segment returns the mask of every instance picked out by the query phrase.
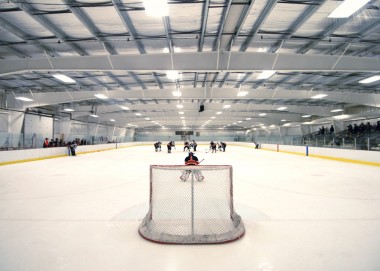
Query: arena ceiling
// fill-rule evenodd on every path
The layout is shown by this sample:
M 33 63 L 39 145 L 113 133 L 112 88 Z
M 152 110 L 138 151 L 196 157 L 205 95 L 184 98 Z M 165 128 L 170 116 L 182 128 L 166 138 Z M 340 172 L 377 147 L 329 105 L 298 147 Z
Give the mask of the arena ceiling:
M 380 0 L 362 1 L 367 3 L 348 17 L 331 17 L 331 13 L 344 1 L 326 0 L 230 0 L 223 1 L 203 0 L 168 0 L 168 15 L 155 17 L 147 15 L 143 1 L 121 0 L 0 0 L 0 88 L 4 96 L 16 98 L 25 97 L 34 101 L 2 102 L 2 109 L 21 108 L 61 117 L 71 115 L 72 119 L 111 125 L 146 129 L 156 127 L 179 129 L 198 129 L 203 127 L 214 129 L 243 129 L 263 126 L 298 125 L 304 123 L 323 123 L 334 119 L 379 117 L 380 97 L 379 80 L 371 83 L 358 83 L 363 79 L 380 75 Z M 74 80 L 66 84 L 52 75 L 63 74 Z M 100 98 L 94 94 L 104 94 Z

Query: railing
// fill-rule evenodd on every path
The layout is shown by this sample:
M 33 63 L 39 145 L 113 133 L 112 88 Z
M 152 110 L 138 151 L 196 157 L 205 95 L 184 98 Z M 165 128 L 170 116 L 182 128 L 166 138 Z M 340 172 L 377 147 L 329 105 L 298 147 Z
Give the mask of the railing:
M 43 148 L 43 144 L 46 136 L 39 134 L 26 134 L 22 133 L 16 134 L 0 132 L 0 151 L 9 150 L 26 149 L 30 149 Z M 56 139 L 53 139 L 52 147 L 59 147 L 66 146 L 70 141 L 77 140 L 79 144 L 84 145 L 93 145 L 111 143 L 116 143 L 114 142 L 122 143 L 129 142 L 133 141 L 133 138 L 127 137 L 114 137 L 111 139 L 105 136 L 76 135 L 71 135 L 68 139 L 56 142 Z M 49 143 L 51 140 L 49 138 Z
M 312 134 L 304 136 L 260 136 L 256 137 L 251 135 L 249 136 L 191 136 L 185 141 L 194 140 L 197 142 L 248 142 L 302 146 L 321 147 L 328 148 L 349 149 L 375 151 L 380 151 L 380 130 L 369 134 L 363 134 L 359 136 L 348 135 L 345 131 L 337 134 L 326 134 L 324 135 Z M 134 138 L 130 137 L 114 137 L 110 139 L 104 136 L 78 135 L 71 135 L 62 146 L 66 146 L 67 142 L 71 141 L 75 139 L 79 139 L 81 144 L 83 139 L 86 145 L 92 145 L 110 143 L 116 142 L 120 143 L 133 142 L 154 142 L 161 141 L 164 145 L 170 141 L 174 141 L 178 144 L 183 144 L 184 140 L 179 136 L 144 136 L 138 135 Z M 30 149 L 37 148 L 42 148 L 45 136 L 34 134 L 15 134 L 0 132 L 0 150 Z

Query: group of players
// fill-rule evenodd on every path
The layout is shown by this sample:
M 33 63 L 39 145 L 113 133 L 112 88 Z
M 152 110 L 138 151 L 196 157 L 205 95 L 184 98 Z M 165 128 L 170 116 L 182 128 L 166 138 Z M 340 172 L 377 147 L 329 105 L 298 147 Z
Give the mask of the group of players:
M 215 153 L 218 151 L 225 152 L 227 144 L 224 142 L 217 142 L 211 141 L 209 147 L 209 149 L 205 151 L 207 152 L 212 151 L 210 152 Z M 188 151 L 188 152 L 192 151 L 196 152 L 197 151 L 197 147 L 198 145 L 194 139 L 190 142 L 188 141 L 184 142 L 184 146 L 183 151 Z M 167 145 L 167 149 L 168 153 L 171 153 L 172 148 L 176 149 L 175 146 L 175 141 L 170 141 Z M 161 141 L 154 143 L 154 147 L 156 152 L 160 152 L 162 143 Z
M 224 142 L 218 142 L 216 143 L 212 141 L 210 143 L 210 148 L 208 149 L 212 151 L 212 153 L 216 153 L 218 151 L 216 150 L 225 152 L 227 144 Z

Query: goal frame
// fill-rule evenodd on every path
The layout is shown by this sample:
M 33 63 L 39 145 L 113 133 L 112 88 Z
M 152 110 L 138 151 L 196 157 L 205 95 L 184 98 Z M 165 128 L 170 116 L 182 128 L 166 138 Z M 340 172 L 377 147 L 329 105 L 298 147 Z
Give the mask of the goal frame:
M 149 208 L 148 212 L 140 225 L 138 230 L 140 235 L 147 240 L 158 243 L 165 244 L 216 244 L 232 242 L 239 239 L 244 236 L 245 230 L 243 222 L 238 214 L 234 211 L 233 192 L 233 170 L 231 165 L 197 165 L 193 166 L 183 165 L 150 165 L 150 172 L 149 197 Z M 153 177 L 153 170 L 174 170 L 180 172 L 186 170 L 191 172 L 191 177 L 188 181 L 191 187 L 191 216 L 190 223 L 191 233 L 187 235 L 177 235 L 160 232 L 156 232 L 149 227 L 150 223 L 154 220 L 153 208 L 152 207 L 154 194 L 153 189 L 154 182 Z M 194 234 L 194 184 L 196 181 L 194 177 L 194 172 L 203 170 L 207 171 L 218 170 L 229 170 L 229 190 L 228 192 L 229 218 L 232 229 L 226 233 L 214 234 Z M 207 182 L 207 178 L 203 181 Z

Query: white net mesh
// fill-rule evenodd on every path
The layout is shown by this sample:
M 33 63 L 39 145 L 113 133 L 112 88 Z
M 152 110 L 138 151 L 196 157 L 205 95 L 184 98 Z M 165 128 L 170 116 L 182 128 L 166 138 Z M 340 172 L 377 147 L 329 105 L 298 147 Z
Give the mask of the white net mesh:
M 245 231 L 243 223 L 239 215 L 235 213 L 233 205 L 232 172 L 232 166 L 163 166 L 158 165 L 150 167 L 150 207 L 147 214 L 139 228 L 139 232 L 143 237 L 152 241 L 166 243 L 188 243 L 192 244 L 213 243 L 221 243 L 235 240 L 243 236 Z

